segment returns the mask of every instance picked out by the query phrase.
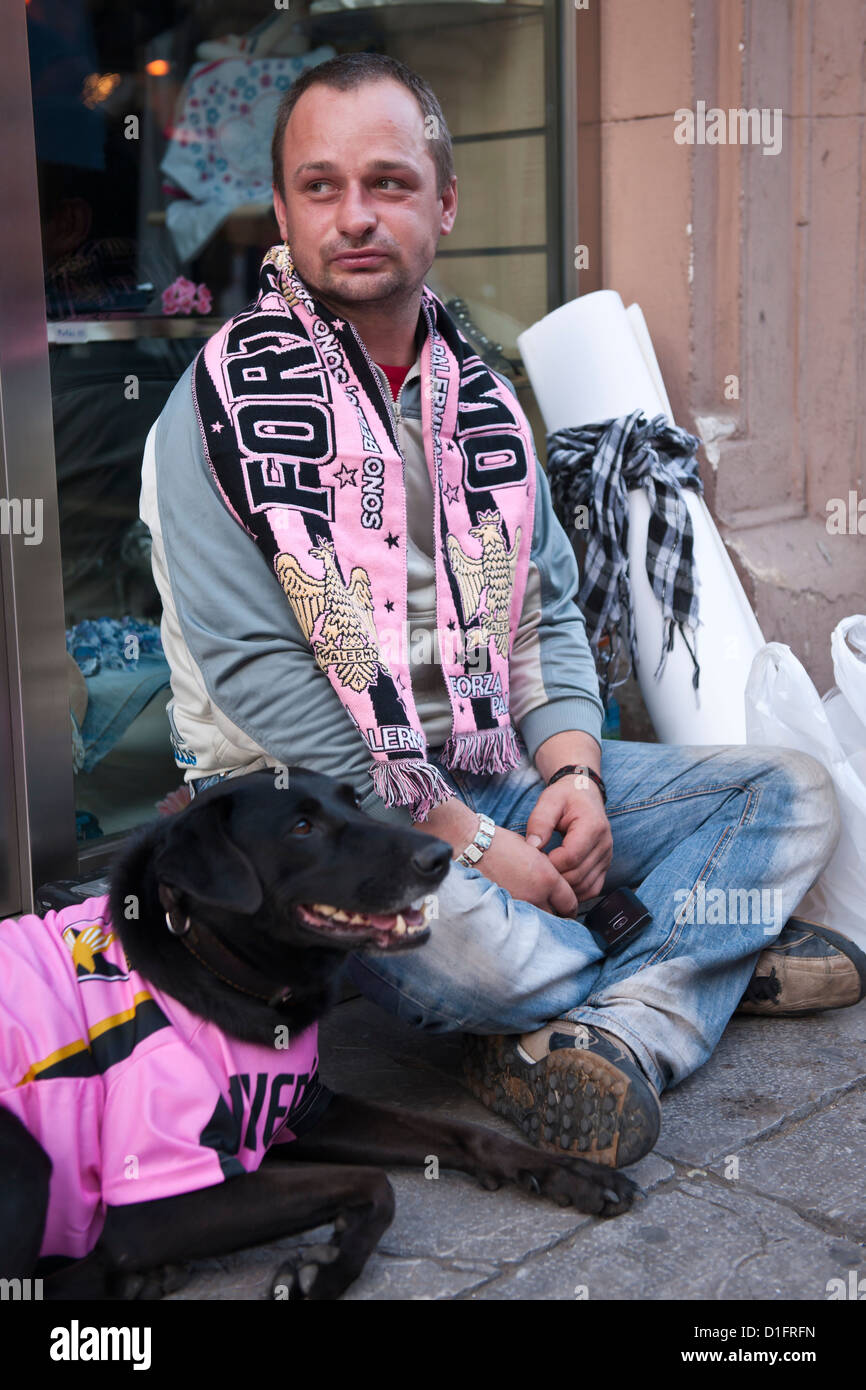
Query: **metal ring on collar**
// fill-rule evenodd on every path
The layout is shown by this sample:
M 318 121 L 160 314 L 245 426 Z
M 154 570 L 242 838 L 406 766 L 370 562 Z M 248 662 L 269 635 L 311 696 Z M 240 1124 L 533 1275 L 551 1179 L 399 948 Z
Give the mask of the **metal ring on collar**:
M 174 936 L 183 936 L 189 931 L 190 925 L 190 916 L 187 917 L 182 928 L 177 928 L 173 925 L 170 917 L 170 913 L 166 910 L 165 917 L 167 928 Z

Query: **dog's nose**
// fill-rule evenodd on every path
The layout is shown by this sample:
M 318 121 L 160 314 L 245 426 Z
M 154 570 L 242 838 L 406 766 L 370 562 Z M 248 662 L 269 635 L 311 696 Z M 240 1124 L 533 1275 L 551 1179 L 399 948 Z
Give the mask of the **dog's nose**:
M 421 877 L 440 880 L 450 863 L 452 853 L 450 845 L 446 843 L 434 841 L 415 851 L 411 858 L 411 866 Z

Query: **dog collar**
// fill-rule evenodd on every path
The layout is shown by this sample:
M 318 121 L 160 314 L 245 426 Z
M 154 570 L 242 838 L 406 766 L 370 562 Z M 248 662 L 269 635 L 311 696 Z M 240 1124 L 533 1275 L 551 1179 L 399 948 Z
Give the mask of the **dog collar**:
M 238 956 L 207 927 L 187 917 L 181 921 L 182 916 L 172 889 L 166 885 L 159 883 L 158 890 L 160 902 L 164 909 L 167 928 L 207 970 L 233 989 L 266 1002 L 272 1008 L 291 999 L 292 990 L 289 986 L 277 985 L 267 976 L 249 965 Z

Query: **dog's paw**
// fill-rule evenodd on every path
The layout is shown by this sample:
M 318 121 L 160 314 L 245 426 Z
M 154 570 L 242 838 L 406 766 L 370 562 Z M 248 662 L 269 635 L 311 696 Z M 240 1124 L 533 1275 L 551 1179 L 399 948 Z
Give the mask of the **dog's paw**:
M 549 1165 L 542 1162 L 524 1170 L 516 1181 L 522 1188 L 554 1201 L 561 1206 L 572 1206 L 589 1214 L 605 1217 L 619 1215 L 630 1209 L 635 1200 L 643 1195 L 639 1187 L 621 1172 L 594 1164 L 581 1158 L 553 1158 Z
M 278 1270 L 271 1287 L 271 1298 L 278 1301 L 300 1301 L 331 1296 L 323 1291 L 321 1274 L 338 1259 L 339 1249 L 335 1244 L 320 1244 L 298 1248 Z

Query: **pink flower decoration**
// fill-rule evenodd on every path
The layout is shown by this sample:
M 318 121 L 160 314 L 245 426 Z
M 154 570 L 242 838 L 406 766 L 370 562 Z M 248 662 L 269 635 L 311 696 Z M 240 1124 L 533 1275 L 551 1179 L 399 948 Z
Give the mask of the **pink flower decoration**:
M 204 283 L 197 285 L 186 277 L 180 276 L 162 292 L 162 306 L 164 314 L 208 314 L 212 307 L 212 294 Z
M 193 281 L 181 276 L 174 283 L 176 288 L 179 312 L 188 314 L 193 311 L 197 287 Z
M 200 314 L 207 315 L 211 312 L 213 300 L 212 295 L 205 283 L 203 283 L 198 286 L 195 302 L 195 307 Z

